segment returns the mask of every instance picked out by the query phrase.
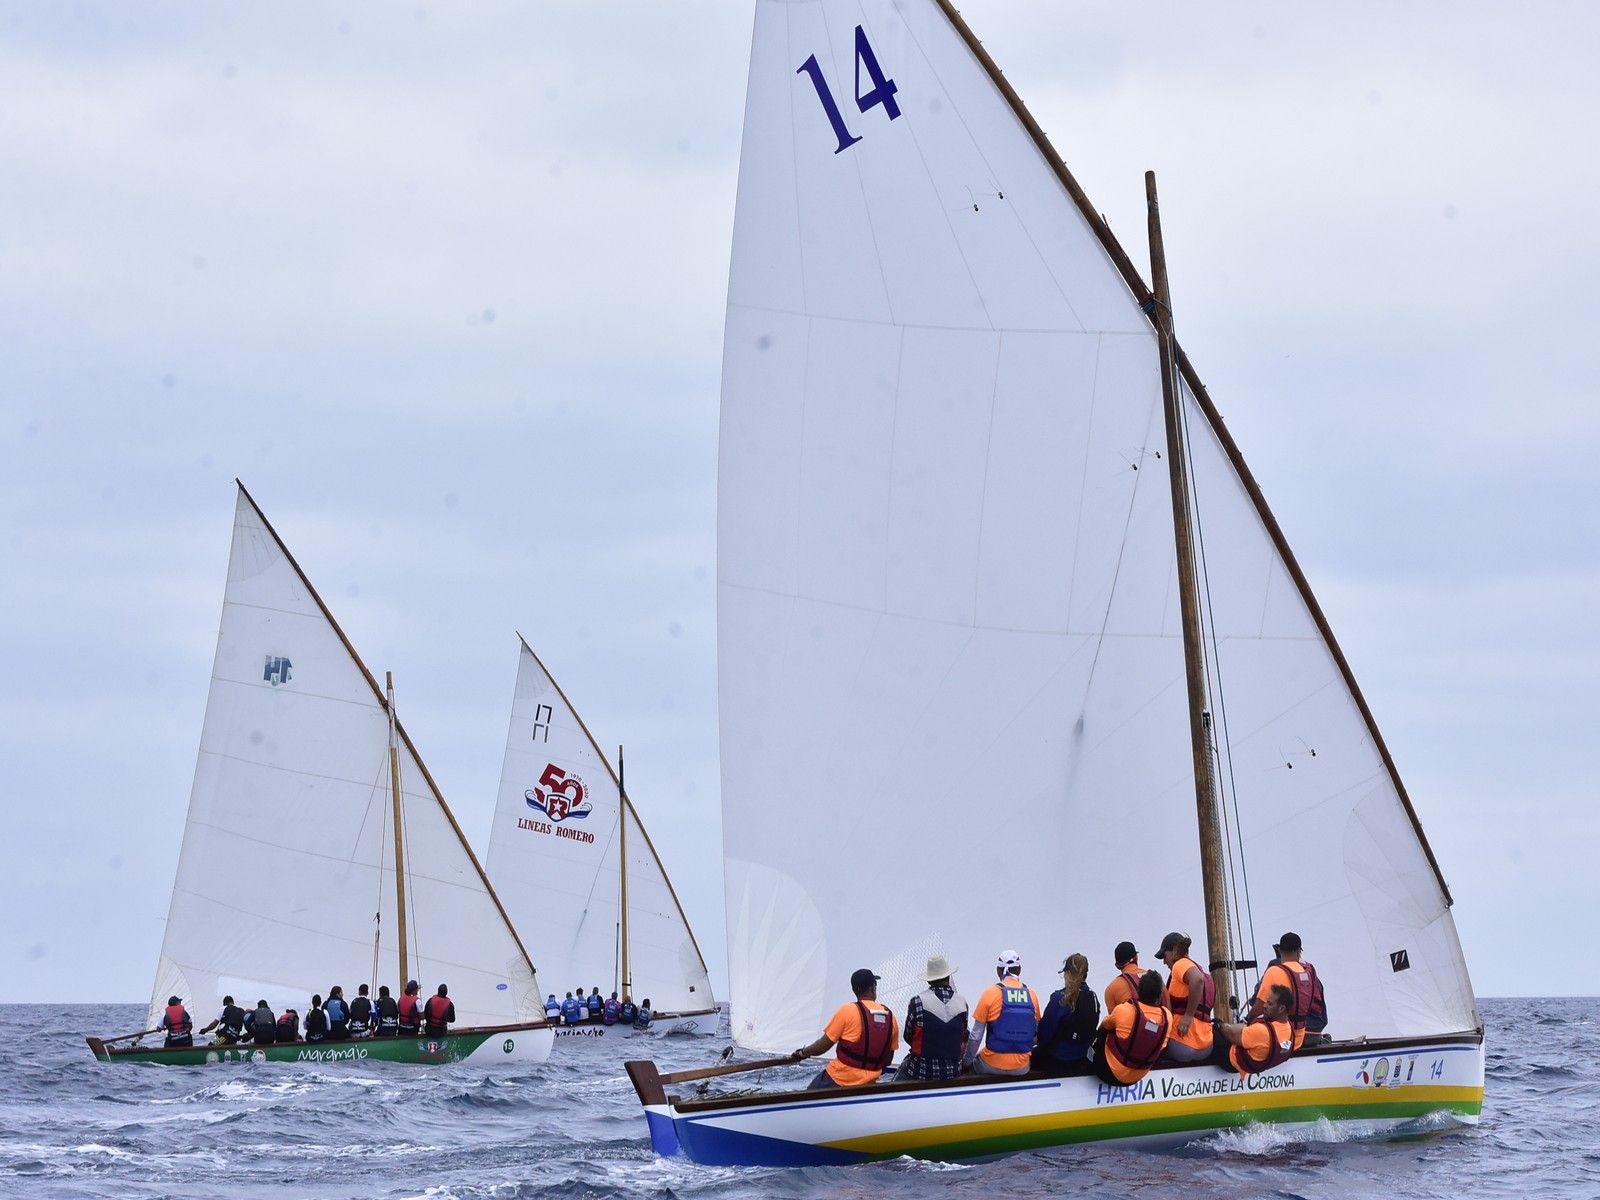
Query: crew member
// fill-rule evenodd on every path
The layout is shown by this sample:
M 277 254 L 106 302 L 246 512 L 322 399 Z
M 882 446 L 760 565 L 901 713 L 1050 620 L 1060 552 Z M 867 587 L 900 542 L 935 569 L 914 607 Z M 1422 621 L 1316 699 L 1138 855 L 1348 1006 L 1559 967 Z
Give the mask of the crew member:
M 559 1022 L 561 1018 L 562 1008 L 561 1002 L 557 1000 L 555 993 L 550 993 L 544 1006 L 547 1021 Z
M 1094 1067 L 1096 1075 L 1104 1081 L 1117 1086 L 1125 1086 L 1141 1080 L 1155 1064 L 1167 1044 L 1171 1026 L 1171 1013 L 1162 1004 L 1163 985 L 1159 973 L 1151 971 L 1141 976 L 1137 1000 L 1122 1002 L 1102 1022 L 1103 1038 L 1097 1042 Z
M 574 996 L 572 992 L 568 991 L 565 999 L 561 1005 L 561 1012 L 564 1023 L 569 1026 L 576 1025 L 582 1022 L 584 1018 L 585 1008 L 584 1004 Z
M 1249 1013 L 1251 1018 L 1262 1015 L 1270 988 L 1276 985 L 1286 986 L 1293 997 L 1289 1017 L 1294 1029 L 1294 1048 L 1299 1049 L 1303 1045 L 1321 1046 L 1329 1040 L 1323 1032 L 1327 1022 L 1327 1011 L 1322 984 L 1314 966 L 1302 958 L 1302 939 L 1293 931 L 1284 934 L 1274 948 L 1277 956 L 1264 972 Z
M 1137 1002 L 1139 983 L 1144 971 L 1138 962 L 1138 953 L 1132 942 L 1122 941 L 1115 947 L 1114 958 L 1118 973 L 1106 986 L 1103 992 L 1106 1013 L 1113 1012 L 1123 1002 Z
M 391 995 L 387 985 L 380 985 L 377 1001 L 374 1006 L 374 1037 L 393 1037 L 398 1035 L 400 1025 L 398 1004 Z
M 1157 957 L 1170 968 L 1167 989 L 1167 1005 L 1176 1020 L 1166 1050 L 1167 1056 L 1177 1063 L 1205 1062 L 1211 1055 L 1213 1043 L 1212 1012 L 1215 1001 L 1215 980 L 1189 956 L 1191 938 L 1173 931 L 1162 939 Z
M 358 996 L 349 1003 L 349 1030 L 352 1037 L 365 1037 L 371 1033 L 373 1026 L 373 1005 L 369 995 L 369 987 L 366 983 L 358 986 Z
M 853 1087 L 877 1082 L 892 1060 L 899 1043 L 898 1027 L 893 1012 L 876 1000 L 876 985 L 879 978 L 870 969 L 860 968 L 853 972 L 850 981 L 855 1000 L 840 1006 L 829 1020 L 822 1035 L 808 1045 L 793 1051 L 792 1058 L 797 1061 L 821 1054 L 836 1046 L 835 1058 L 809 1082 L 808 1088 Z
M 261 999 L 250 1014 L 248 1024 L 248 1033 L 256 1045 L 261 1046 L 274 1044 L 278 1040 L 277 1019 L 265 999 Z
M 185 1047 L 193 1045 L 192 1019 L 182 1004 L 180 997 L 174 995 L 170 997 L 157 1029 L 166 1030 L 164 1043 L 165 1047 Z
M 1242 1076 L 1263 1072 L 1279 1065 L 1288 1059 L 1293 1051 L 1293 1025 L 1288 1016 L 1296 998 L 1290 988 L 1275 983 L 1270 989 L 1261 1013 L 1243 1024 L 1218 1023 L 1217 1030 L 1220 1036 L 1231 1045 L 1227 1059 Z
M 968 1001 L 953 987 L 952 977 L 955 970 L 941 954 L 929 957 L 925 971 L 918 977 L 928 986 L 909 1000 L 904 1026 L 908 1051 L 895 1077 L 897 1081 L 910 1079 L 927 1080 L 954 1079 L 961 1073 L 963 1052 L 968 1038 L 970 1018 Z
M 633 1026 L 638 1014 L 638 1006 L 634 1004 L 628 994 L 624 993 L 621 1007 L 619 1013 L 619 1023 L 625 1026 Z
M 286 1008 L 278 1018 L 277 1027 L 277 1039 L 278 1043 L 295 1042 L 299 1040 L 299 1015 L 296 1009 Z
M 438 987 L 436 994 L 426 1003 L 424 1014 L 424 1034 L 429 1037 L 438 1038 L 448 1035 L 448 1025 L 456 1021 L 457 1017 L 453 1004 L 449 999 L 447 985 L 441 983 Z
M 316 1043 L 327 1040 L 330 1025 L 320 994 L 314 994 L 311 999 L 311 1007 L 305 1018 L 304 1029 L 306 1043 Z
M 983 992 L 972 1014 L 972 1024 L 962 1064 L 981 1074 L 1019 1076 L 1029 1071 L 1041 1010 L 1037 994 L 1019 978 L 1022 964 L 1018 951 L 1006 950 L 998 957 L 996 968 L 997 982 Z
M 1070 1073 L 1074 1066 L 1088 1058 L 1101 1018 L 1099 1000 L 1087 983 L 1088 961 L 1082 953 L 1074 953 L 1064 961 L 1062 971 L 1064 986 L 1051 995 L 1040 1022 L 1036 1047 L 1032 1062 L 1033 1068 L 1047 1074 L 1058 1075 Z
M 586 1002 L 589 1020 L 601 1018 L 603 1007 L 603 1002 L 598 987 L 594 987 Z
M 223 997 L 223 1004 L 212 1022 L 198 1032 L 202 1035 L 216 1031 L 216 1041 L 223 1045 L 233 1045 L 245 1039 L 245 1012 L 236 1005 L 232 996 L 228 995 Z
M 324 1012 L 329 1026 L 327 1040 L 348 1040 L 350 1036 L 349 1023 L 349 1006 L 343 995 L 341 986 L 335 985 L 330 988 L 329 996 L 324 1005 Z
M 648 1029 L 653 1019 L 653 1012 L 650 1000 L 647 996 L 643 1001 L 634 1020 L 634 1030 L 643 1031 Z
M 422 1017 L 421 1004 L 418 998 L 419 986 L 418 980 L 412 979 L 407 983 L 402 996 L 398 1001 L 397 1010 L 398 1020 L 397 1031 L 400 1036 L 416 1036 L 420 1031 Z
M 613 1026 L 617 1024 L 621 1006 L 614 991 L 604 1002 L 602 1008 L 602 1021 L 607 1026 Z

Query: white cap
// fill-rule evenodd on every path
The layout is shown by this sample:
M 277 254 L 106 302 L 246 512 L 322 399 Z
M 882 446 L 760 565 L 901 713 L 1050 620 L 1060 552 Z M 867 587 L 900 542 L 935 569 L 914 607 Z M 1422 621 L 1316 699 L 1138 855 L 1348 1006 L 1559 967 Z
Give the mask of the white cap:
M 1013 950 L 1006 950 L 1001 953 L 997 960 L 997 968 L 1011 970 L 1020 969 L 1022 962 L 1019 952 Z

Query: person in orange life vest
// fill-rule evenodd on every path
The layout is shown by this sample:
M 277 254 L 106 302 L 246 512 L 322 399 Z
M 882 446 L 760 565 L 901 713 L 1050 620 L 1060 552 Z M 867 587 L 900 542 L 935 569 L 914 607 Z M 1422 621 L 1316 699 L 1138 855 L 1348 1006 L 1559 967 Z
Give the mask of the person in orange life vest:
M 192 1021 L 187 1011 L 183 1006 L 180 997 L 174 995 L 170 997 L 157 1029 L 166 1030 L 164 1045 L 168 1047 L 184 1047 L 193 1045 Z
M 1330 1040 L 1322 1032 L 1326 1025 L 1326 1004 L 1321 982 L 1313 965 L 1302 960 L 1302 942 L 1298 933 L 1288 932 L 1274 946 L 1277 957 L 1262 974 L 1260 985 L 1248 1015 L 1253 1018 L 1263 1014 L 1270 988 L 1275 985 L 1287 986 L 1293 998 L 1288 1017 L 1294 1029 L 1294 1047 L 1324 1045 Z
M 998 957 L 996 966 L 997 982 L 983 992 L 972 1014 L 973 1022 L 962 1064 L 980 1074 L 1018 1076 L 1028 1073 L 1042 1009 L 1037 994 L 1019 978 L 1022 965 L 1018 951 L 1006 950 Z
M 822 1035 L 810 1044 L 794 1051 L 791 1056 L 796 1061 L 822 1054 L 837 1044 L 836 1058 L 808 1084 L 808 1088 L 851 1087 L 875 1083 L 889 1065 L 899 1044 L 898 1026 L 891 1011 L 876 1000 L 876 984 L 879 978 L 868 969 L 862 968 L 853 972 L 850 982 L 856 1000 L 839 1007 L 828 1022 Z
M 448 997 L 448 990 L 446 984 L 440 984 L 435 995 L 431 997 L 424 1007 L 424 1035 L 430 1037 L 442 1037 L 447 1035 L 449 1024 L 458 1020 L 453 1004 Z
M 1211 1057 L 1213 1044 L 1212 1009 L 1215 999 L 1214 981 L 1189 955 L 1191 938 L 1173 931 L 1166 935 L 1161 942 L 1157 957 L 1171 969 L 1166 990 L 1168 1006 L 1176 1021 L 1166 1051 L 1167 1056 L 1178 1063 L 1202 1062 Z
M 927 983 L 927 988 L 909 1000 L 904 1026 L 908 1050 L 895 1077 L 896 1081 L 954 1079 L 961 1073 L 963 1052 L 968 1038 L 969 1006 L 965 998 L 954 988 L 951 977 L 955 971 L 941 954 L 929 957 L 926 969 L 919 978 Z
M 1115 946 L 1114 959 L 1119 972 L 1106 986 L 1103 993 L 1106 1013 L 1112 1012 L 1123 1002 L 1137 1001 L 1139 981 L 1145 972 L 1138 962 L 1138 953 L 1132 942 L 1124 941 Z
M 1280 984 L 1273 984 L 1261 1013 L 1243 1024 L 1218 1023 L 1216 1031 L 1224 1041 L 1231 1044 L 1227 1059 L 1242 1076 L 1268 1070 L 1286 1061 L 1293 1053 L 1293 1027 L 1288 1015 L 1294 1003 L 1294 992 Z
M 1096 1042 L 1093 1071 L 1101 1080 L 1115 1086 L 1125 1086 L 1141 1080 L 1155 1064 L 1166 1047 L 1173 1023 L 1171 1013 L 1162 1003 L 1163 985 L 1158 972 L 1150 971 L 1141 976 L 1137 999 L 1123 1002 L 1104 1018 L 1102 1025 L 1103 1036 Z
M 397 1032 L 399 1036 L 416 1036 L 420 1031 L 422 1016 L 421 1004 L 418 998 L 420 987 L 419 982 L 413 979 L 407 983 L 402 996 L 398 1002 L 398 1021 Z

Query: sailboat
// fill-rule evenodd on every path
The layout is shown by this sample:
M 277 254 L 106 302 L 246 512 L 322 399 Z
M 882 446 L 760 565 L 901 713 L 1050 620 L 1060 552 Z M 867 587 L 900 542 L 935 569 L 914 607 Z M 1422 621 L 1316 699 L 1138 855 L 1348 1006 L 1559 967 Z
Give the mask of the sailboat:
M 720 1018 L 702 954 L 671 882 L 623 785 L 621 749 L 615 771 L 568 699 L 520 634 L 519 667 L 488 857 L 489 875 L 518 928 L 539 931 L 543 978 L 551 985 L 570 985 L 580 995 L 597 988 L 652 1005 L 651 1033 L 715 1035 Z M 632 1028 L 589 1020 L 556 1028 L 556 1037 L 572 1042 L 632 1034 Z
M 181 997 L 199 1028 L 211 1006 L 231 994 L 247 1012 L 263 998 L 277 1014 L 290 1007 L 306 1013 L 309 997 L 339 983 L 354 997 L 357 983 L 387 984 L 397 1000 L 409 979 L 421 981 L 424 1001 L 445 983 L 458 1018 L 447 1035 L 175 1048 L 143 1046 L 138 1035 L 87 1039 L 98 1060 L 178 1065 L 262 1060 L 325 1063 L 364 1061 L 524 1063 L 546 1060 L 554 1039 L 543 1016 L 533 964 L 449 809 L 379 685 L 249 494 L 240 484 L 218 643 L 182 846 L 147 1022 L 156 1025 L 170 995 Z
M 1327 987 L 1332 1042 L 1248 1078 L 1210 1065 L 1160 1066 L 1132 1088 L 1036 1076 L 703 1097 L 673 1094 L 677 1085 L 736 1067 L 663 1074 L 648 1060 L 629 1064 L 657 1152 L 718 1164 L 841 1164 L 901 1155 L 954 1159 L 1089 1140 L 1161 1146 L 1251 1122 L 1377 1134 L 1477 1121 L 1484 1089 L 1483 1030 L 1442 876 L 1384 740 L 1300 567 L 1173 329 L 1152 179 L 1148 191 L 1154 288 L 1148 286 L 1002 74 L 948 0 L 760 0 L 756 8 L 725 330 L 719 469 L 719 698 L 732 1038 L 742 1047 L 780 1053 L 813 1041 L 863 965 L 882 977 L 877 996 L 901 1014 L 927 957 L 943 953 L 974 1002 L 1002 949 L 1017 949 L 1036 988 L 1074 951 L 1111 979 L 1110 947 L 1190 928 L 1214 974 L 1223 1018 L 1260 977 L 1265 939 L 1296 929 Z

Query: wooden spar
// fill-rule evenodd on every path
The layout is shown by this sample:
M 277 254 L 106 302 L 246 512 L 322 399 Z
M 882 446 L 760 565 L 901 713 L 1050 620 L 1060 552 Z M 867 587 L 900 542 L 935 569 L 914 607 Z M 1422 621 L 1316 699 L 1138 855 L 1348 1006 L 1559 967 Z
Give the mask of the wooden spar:
M 386 672 L 385 684 L 387 713 L 389 721 L 389 754 L 394 832 L 394 853 L 397 911 L 398 956 L 400 991 L 404 994 L 410 977 L 408 966 L 407 932 L 402 825 L 402 797 L 399 772 L 398 742 L 393 693 L 392 672 Z
M 161 1032 L 161 1027 L 130 1034 L 101 1039 L 94 1039 L 108 1046 L 116 1043 L 140 1038 Z
M 1179 366 L 1210 426 L 1224 448 L 1269 535 L 1275 545 L 1355 701 L 1435 877 L 1446 905 L 1453 903 L 1447 883 L 1383 737 L 1328 622 L 1262 492 L 1247 467 L 1226 426 L 1182 348 L 1176 348 Z M 1151 294 L 1130 258 L 1007 79 L 954 6 L 953 0 L 935 0 L 942 12 L 995 85 L 1098 240 L 1137 302 L 1144 306 Z
M 758 1060 L 752 1062 L 729 1064 L 706 1068 L 700 1068 L 660 1075 L 659 1079 L 662 1084 L 678 1083 L 793 1065 L 804 1060 L 791 1056 Z
M 628 890 L 626 832 L 628 810 L 626 799 L 623 748 L 619 743 L 618 754 L 619 822 L 620 925 L 621 987 L 624 998 L 631 994 L 631 981 L 629 967 Z
M 1189 714 L 1209 961 L 1213 963 L 1234 958 L 1228 937 L 1221 834 L 1212 773 L 1202 634 L 1187 473 L 1169 288 L 1154 171 L 1145 172 L 1154 307 L 1151 316 L 1157 330 L 1176 546 Z M 1231 970 L 1217 971 L 1214 1011 L 1230 1015 Z

